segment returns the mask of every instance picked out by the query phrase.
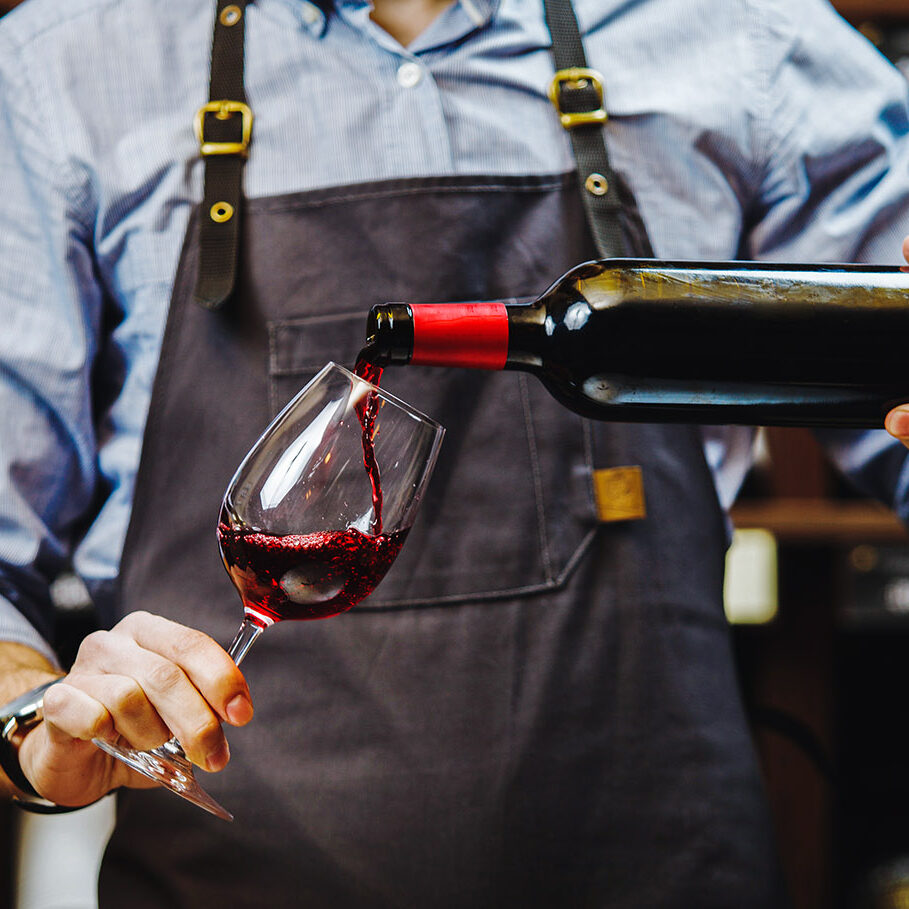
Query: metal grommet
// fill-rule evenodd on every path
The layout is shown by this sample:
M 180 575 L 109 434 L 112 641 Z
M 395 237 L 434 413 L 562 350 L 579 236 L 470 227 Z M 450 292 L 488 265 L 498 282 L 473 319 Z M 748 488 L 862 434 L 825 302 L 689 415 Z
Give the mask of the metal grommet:
M 603 196 L 607 194 L 609 188 L 608 183 L 605 177 L 598 173 L 591 173 L 586 179 L 584 184 L 587 191 L 596 196 Z
M 219 20 L 221 24 L 227 27 L 233 26 L 239 22 L 243 14 L 241 8 L 235 4 L 231 4 L 223 9 L 219 16 Z
M 228 221 L 233 217 L 234 209 L 230 203 L 223 201 L 218 201 L 210 208 L 210 216 L 211 220 L 217 223 L 223 223 Z

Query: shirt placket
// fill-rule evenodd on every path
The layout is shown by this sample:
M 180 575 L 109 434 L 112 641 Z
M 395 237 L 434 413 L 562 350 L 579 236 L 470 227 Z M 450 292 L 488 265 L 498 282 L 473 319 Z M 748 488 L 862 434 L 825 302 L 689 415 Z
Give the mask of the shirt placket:
M 448 58 L 459 51 L 459 43 L 482 23 L 476 2 L 463 7 L 460 2 L 445 11 L 408 47 L 403 46 L 370 18 L 372 3 L 341 0 L 336 4 L 336 12 L 351 27 L 357 29 L 376 51 L 385 58 L 378 68 L 389 81 L 385 87 L 390 103 L 391 116 L 386 136 L 388 161 L 403 173 L 418 175 L 455 173 L 455 168 L 449 121 L 446 115 L 443 95 L 433 70 L 433 62 Z

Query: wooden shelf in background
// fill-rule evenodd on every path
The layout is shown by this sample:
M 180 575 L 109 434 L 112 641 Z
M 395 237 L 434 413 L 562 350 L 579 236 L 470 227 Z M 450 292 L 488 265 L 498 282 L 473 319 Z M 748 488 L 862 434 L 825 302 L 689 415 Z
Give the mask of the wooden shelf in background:
M 761 528 L 771 531 L 781 542 L 824 543 L 837 543 L 848 544 L 867 542 L 909 541 L 909 533 L 896 516 L 883 506 L 864 501 L 840 501 L 821 499 L 780 498 L 757 502 L 743 502 L 733 507 L 731 514 L 734 525 L 739 528 Z
M 833 0 L 833 6 L 845 17 L 854 21 L 868 18 L 873 19 L 882 17 L 909 20 L 909 5 L 906 0 Z

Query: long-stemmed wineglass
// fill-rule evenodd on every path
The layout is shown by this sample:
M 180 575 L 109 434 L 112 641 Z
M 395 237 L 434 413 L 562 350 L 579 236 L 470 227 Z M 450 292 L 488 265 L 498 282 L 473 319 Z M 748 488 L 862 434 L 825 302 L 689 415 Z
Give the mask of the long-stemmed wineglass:
M 371 593 L 393 563 L 413 522 L 445 432 L 441 426 L 368 381 L 330 362 L 304 387 L 269 426 L 239 466 L 224 495 L 217 531 L 223 562 L 243 602 L 244 618 L 228 652 L 238 665 L 262 630 L 278 621 L 326 618 L 347 610 Z M 233 817 L 196 782 L 191 765 L 176 738 L 151 751 L 138 751 L 95 739 L 95 745 L 181 796 L 227 821 Z

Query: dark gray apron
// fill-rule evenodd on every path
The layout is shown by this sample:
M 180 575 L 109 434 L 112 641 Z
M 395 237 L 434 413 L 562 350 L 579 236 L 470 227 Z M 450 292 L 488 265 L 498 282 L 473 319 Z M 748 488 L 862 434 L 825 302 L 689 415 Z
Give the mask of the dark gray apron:
M 199 777 L 237 819 L 227 825 L 164 791 L 124 791 L 100 882 L 104 907 L 459 907 L 779 907 L 785 904 L 758 775 L 739 697 L 722 603 L 724 525 L 696 428 L 588 423 L 557 405 L 534 379 L 519 374 L 415 369 L 387 370 L 387 387 L 444 423 L 449 431 L 429 495 L 399 560 L 372 597 L 347 614 L 328 620 L 280 624 L 263 634 L 244 665 L 256 707 L 254 722 L 228 731 L 233 758 L 224 773 Z M 240 601 L 220 563 L 214 532 L 221 496 L 238 462 L 276 411 L 327 360 L 353 364 L 370 304 L 391 300 L 466 300 L 530 296 L 592 252 L 574 177 L 456 178 L 391 181 L 247 202 L 240 282 L 236 296 L 214 314 L 190 303 L 198 252 L 187 242 L 169 314 L 122 567 L 120 612 L 145 609 L 202 629 L 226 645 L 241 618 Z M 591 482 L 593 467 L 641 465 L 648 513 L 645 519 L 597 525 Z

